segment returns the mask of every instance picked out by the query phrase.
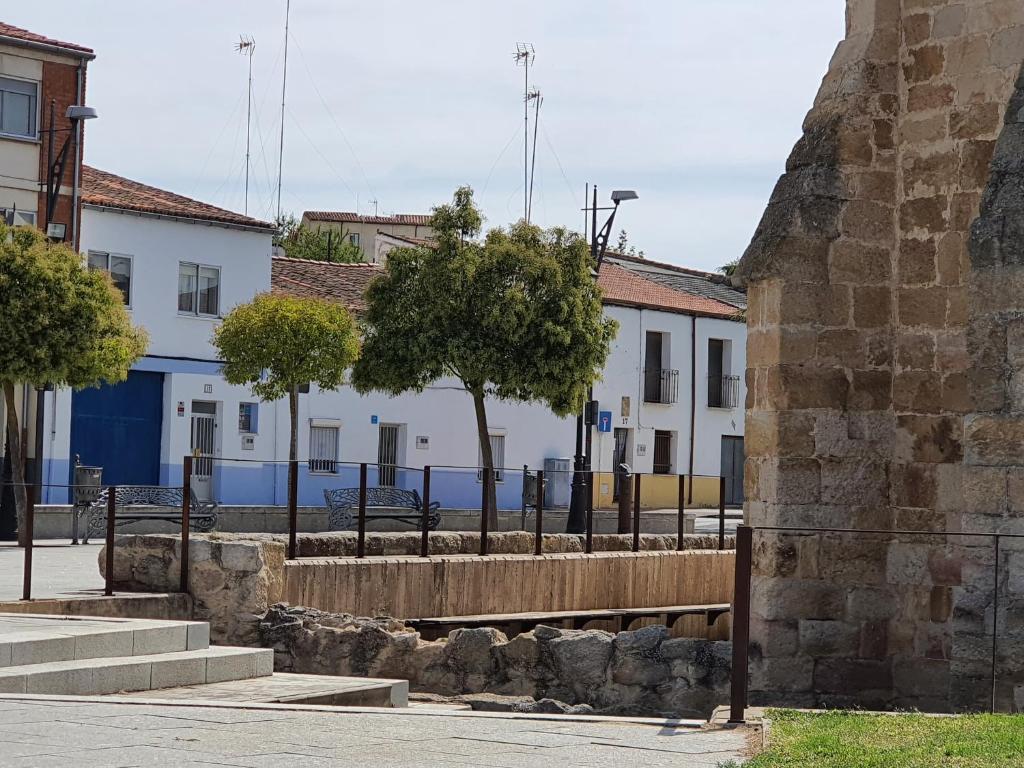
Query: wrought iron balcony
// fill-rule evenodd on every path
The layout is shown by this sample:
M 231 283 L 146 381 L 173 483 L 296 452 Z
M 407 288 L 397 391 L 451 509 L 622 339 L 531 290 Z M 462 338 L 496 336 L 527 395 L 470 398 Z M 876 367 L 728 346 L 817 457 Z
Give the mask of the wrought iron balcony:
M 644 369 L 644 403 L 673 404 L 678 401 L 678 387 L 679 371 L 670 369 Z
M 709 376 L 708 407 L 732 409 L 739 406 L 739 376 L 717 376 Z

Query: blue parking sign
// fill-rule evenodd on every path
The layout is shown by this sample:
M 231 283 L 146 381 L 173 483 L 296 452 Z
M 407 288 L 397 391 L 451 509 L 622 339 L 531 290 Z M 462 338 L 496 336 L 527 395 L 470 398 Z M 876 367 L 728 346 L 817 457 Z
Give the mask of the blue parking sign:
M 612 412 L 608 411 L 602 411 L 599 413 L 598 426 L 598 431 L 602 433 L 608 433 L 612 431 Z

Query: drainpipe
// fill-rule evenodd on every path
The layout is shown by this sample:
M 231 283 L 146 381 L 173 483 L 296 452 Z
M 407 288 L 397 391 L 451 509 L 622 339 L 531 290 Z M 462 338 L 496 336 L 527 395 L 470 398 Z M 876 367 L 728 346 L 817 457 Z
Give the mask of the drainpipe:
M 688 503 L 693 504 L 693 480 L 695 449 L 695 423 L 697 388 L 697 375 L 696 371 L 697 357 L 697 316 L 693 314 L 691 325 L 691 401 L 690 424 L 689 457 L 689 473 L 690 479 L 688 491 Z
M 72 195 L 71 238 L 71 245 L 77 251 L 79 247 L 78 237 L 79 233 L 79 208 L 81 165 L 81 151 L 83 124 L 82 120 L 73 120 L 75 148 Z M 77 89 L 76 104 L 84 104 L 84 82 L 86 63 L 86 59 L 82 58 L 77 69 Z

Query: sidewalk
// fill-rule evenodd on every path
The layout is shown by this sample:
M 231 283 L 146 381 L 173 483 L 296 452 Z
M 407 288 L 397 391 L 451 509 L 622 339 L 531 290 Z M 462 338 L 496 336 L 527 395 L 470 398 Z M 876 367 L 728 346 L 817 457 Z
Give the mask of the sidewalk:
M 66 539 L 36 539 L 33 549 L 33 567 L 32 598 L 45 598 L 95 596 L 102 593 L 104 582 L 99 570 L 98 559 L 102 542 L 71 546 Z M 24 552 L 15 542 L 0 542 L 0 601 L 19 600 L 22 596 Z

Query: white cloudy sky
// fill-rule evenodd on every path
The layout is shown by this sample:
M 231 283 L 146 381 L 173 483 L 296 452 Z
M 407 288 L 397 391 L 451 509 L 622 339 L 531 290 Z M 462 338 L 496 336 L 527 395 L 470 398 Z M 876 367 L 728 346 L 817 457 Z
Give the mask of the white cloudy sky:
M 522 215 L 522 72 L 511 60 L 516 41 L 531 41 L 538 51 L 532 80 L 543 91 L 533 216 L 537 224 L 582 227 L 583 184 L 637 189 L 641 199 L 622 208 L 618 223 L 650 257 L 711 270 L 743 253 L 843 30 L 844 0 L 417 0 L 292 0 L 285 145 L 283 209 L 372 210 L 376 198 L 381 212 L 427 212 L 461 184 L 473 185 L 490 225 L 502 225 Z M 8 6 L 3 20 L 39 33 L 91 46 L 98 54 L 89 71 L 88 100 L 102 115 L 87 127 L 87 163 L 233 209 L 242 210 L 245 131 L 245 62 L 232 48 L 241 33 L 255 37 L 253 158 L 249 213 L 274 216 L 285 0 L 44 0 Z

